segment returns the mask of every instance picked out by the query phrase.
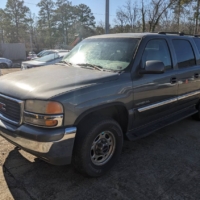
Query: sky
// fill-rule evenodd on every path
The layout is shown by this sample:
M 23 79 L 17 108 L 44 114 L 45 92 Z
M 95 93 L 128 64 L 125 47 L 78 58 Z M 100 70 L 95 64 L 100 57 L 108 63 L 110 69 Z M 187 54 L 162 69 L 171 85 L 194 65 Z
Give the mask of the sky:
M 71 0 L 72 4 L 73 5 L 77 5 L 82 3 L 87 5 L 88 6 L 89 6 L 93 13 L 94 14 L 97 25 L 101 21 L 105 22 L 105 0 Z M 121 7 L 125 4 L 126 0 L 110 0 L 110 24 L 111 24 L 115 23 L 113 22 L 115 17 L 116 11 L 119 7 Z M 39 11 L 39 8 L 35 5 L 41 0 L 24 0 L 24 4 L 31 10 L 31 12 L 36 14 L 37 15 Z M 4 10 L 7 0 L 0 0 L 0 8 L 3 8 Z

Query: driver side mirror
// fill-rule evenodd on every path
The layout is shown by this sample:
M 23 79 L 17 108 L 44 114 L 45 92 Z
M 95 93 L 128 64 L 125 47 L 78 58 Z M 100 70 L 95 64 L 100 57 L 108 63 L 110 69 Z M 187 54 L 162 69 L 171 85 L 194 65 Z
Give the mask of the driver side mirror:
M 163 62 L 158 60 L 148 60 L 150 61 L 146 61 L 145 69 L 140 70 L 139 73 L 142 74 L 160 74 L 164 73 L 165 69 L 165 66 Z

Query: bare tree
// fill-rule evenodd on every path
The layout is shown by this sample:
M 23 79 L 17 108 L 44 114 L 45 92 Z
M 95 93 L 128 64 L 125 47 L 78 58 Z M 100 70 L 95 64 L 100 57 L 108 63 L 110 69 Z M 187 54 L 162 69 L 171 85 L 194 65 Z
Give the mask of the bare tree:
M 96 28 L 96 34 L 100 35 L 105 33 L 105 24 L 102 20 L 98 22 Z
M 178 1 L 176 0 L 167 0 L 169 1 L 163 0 L 151 0 L 150 5 L 150 9 L 148 10 L 149 20 L 149 30 L 150 32 L 154 32 L 157 25 L 158 25 L 162 15 L 165 14 L 163 13 Z
M 138 10 L 136 2 L 135 4 L 134 2 L 133 5 L 131 0 L 128 0 L 126 3 L 125 7 L 124 5 L 125 9 L 125 15 L 129 24 L 131 26 L 131 30 L 132 32 L 136 21 Z
M 113 21 L 121 27 L 121 31 L 119 32 L 123 32 L 124 28 L 124 24 L 125 26 L 127 22 L 127 16 L 126 18 L 125 11 L 121 8 L 119 8 L 116 14 L 116 19 Z
M 145 18 L 146 14 L 146 11 L 144 7 L 144 1 L 142 0 L 142 6 L 141 10 L 142 18 L 142 32 L 145 32 L 146 30 L 146 22 Z
M 137 19 L 138 15 L 138 8 L 136 2 L 132 3 L 132 0 L 128 0 L 123 7 L 124 8 L 119 8 L 117 11 L 116 16 L 115 23 L 121 26 L 122 30 L 124 26 L 129 25 L 130 27 L 130 31 L 133 32 L 134 32 L 134 27 L 136 24 Z

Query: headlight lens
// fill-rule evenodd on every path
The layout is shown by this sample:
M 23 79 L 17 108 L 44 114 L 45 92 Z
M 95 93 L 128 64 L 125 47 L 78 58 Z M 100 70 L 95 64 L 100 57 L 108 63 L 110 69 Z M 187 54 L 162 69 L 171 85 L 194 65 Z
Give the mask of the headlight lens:
M 24 121 L 26 123 L 38 126 L 49 128 L 57 127 L 62 126 L 63 122 L 63 107 L 60 103 L 52 101 L 32 100 L 27 100 L 25 104 Z
M 25 110 L 29 112 L 43 114 L 62 114 L 63 112 L 63 107 L 60 103 L 52 101 L 33 100 L 27 100 L 25 106 Z

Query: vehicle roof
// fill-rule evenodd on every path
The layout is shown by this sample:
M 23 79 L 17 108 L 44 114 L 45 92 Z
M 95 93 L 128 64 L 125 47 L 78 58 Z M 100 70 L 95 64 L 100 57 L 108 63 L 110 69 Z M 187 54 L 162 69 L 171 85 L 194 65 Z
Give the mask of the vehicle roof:
M 3 59 L 9 60 L 11 59 L 3 58 L 5 57 L 0 57 L 1 61 Z
M 102 35 L 92 36 L 88 38 L 85 39 L 98 38 L 142 38 L 147 36 L 151 36 L 166 37 L 176 37 L 180 38 L 185 37 L 195 37 L 192 35 L 183 35 L 175 34 L 171 34 L 165 33 L 167 34 L 152 33 L 147 32 L 143 33 L 124 33 L 110 34 L 106 34 Z

